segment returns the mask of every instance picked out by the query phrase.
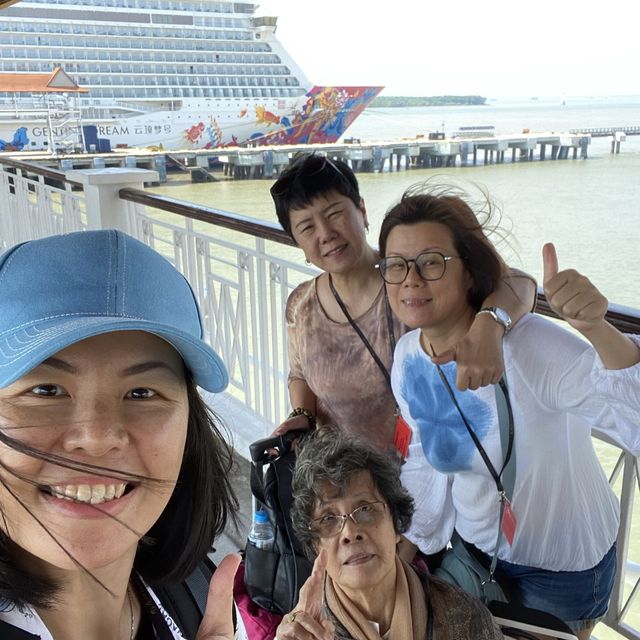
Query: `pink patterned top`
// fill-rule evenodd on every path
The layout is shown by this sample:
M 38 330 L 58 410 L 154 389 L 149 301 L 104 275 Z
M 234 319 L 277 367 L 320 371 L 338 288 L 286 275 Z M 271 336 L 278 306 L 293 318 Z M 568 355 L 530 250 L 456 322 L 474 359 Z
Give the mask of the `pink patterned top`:
M 384 449 L 393 446 L 395 401 L 385 378 L 373 358 L 349 322 L 335 322 L 328 317 L 317 296 L 317 278 L 303 283 L 291 293 L 287 302 L 286 315 L 289 359 L 290 363 L 289 380 L 304 380 L 318 399 L 318 424 L 335 424 L 345 431 L 365 438 Z M 390 372 L 392 357 L 383 287 L 367 312 L 354 319 Z M 396 340 L 408 330 L 395 317 L 393 323 Z

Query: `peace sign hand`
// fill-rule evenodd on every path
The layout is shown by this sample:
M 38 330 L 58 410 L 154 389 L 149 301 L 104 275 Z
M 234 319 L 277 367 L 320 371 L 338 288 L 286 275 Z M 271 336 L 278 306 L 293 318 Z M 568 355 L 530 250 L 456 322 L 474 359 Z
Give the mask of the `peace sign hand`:
M 276 640 L 334 640 L 334 628 L 332 622 L 327 619 L 323 604 L 324 584 L 324 578 L 326 567 L 326 551 L 322 550 L 314 562 L 313 571 L 301 589 L 298 604 L 294 611 L 286 615 L 277 630 Z

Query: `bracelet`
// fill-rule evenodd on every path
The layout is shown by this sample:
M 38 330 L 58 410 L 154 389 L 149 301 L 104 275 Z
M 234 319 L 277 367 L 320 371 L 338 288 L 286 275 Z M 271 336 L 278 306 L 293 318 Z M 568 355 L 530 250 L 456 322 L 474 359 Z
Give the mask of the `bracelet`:
M 292 418 L 301 415 L 305 416 L 308 420 L 312 428 L 315 428 L 316 424 L 316 417 L 308 410 L 302 407 L 297 407 L 289 414 L 288 418 Z

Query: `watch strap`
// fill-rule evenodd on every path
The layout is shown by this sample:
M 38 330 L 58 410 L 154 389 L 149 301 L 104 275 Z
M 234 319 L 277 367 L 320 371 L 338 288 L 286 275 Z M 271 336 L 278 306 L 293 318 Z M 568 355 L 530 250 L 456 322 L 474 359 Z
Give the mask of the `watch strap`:
M 508 313 L 504 310 L 498 307 L 482 307 L 478 312 L 478 314 L 482 313 L 486 313 L 490 315 L 497 323 L 503 326 L 505 335 L 511 330 L 512 326 L 512 322 L 510 317 Z

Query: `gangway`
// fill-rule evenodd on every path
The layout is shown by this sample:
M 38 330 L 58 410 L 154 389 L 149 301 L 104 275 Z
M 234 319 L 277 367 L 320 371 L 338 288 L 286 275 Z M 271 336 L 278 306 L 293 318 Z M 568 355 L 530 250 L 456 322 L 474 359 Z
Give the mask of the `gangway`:
M 174 154 L 166 154 L 166 157 L 174 163 L 177 168 L 181 171 L 190 173 L 192 182 L 197 183 L 203 182 L 216 181 L 216 179 L 208 170 L 208 169 L 202 166 L 192 166 L 188 165 L 186 159 L 182 159 Z

